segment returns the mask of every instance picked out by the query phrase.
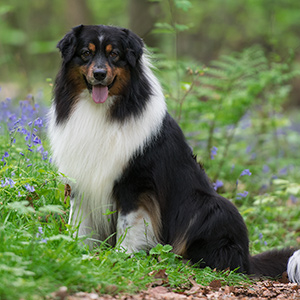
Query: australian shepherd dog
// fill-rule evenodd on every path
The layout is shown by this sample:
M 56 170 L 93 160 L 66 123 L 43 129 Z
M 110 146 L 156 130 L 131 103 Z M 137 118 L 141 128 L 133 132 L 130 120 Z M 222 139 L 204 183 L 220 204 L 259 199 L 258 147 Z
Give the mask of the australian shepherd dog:
M 175 253 L 190 261 L 203 267 L 207 266 L 221 270 L 229 268 L 248 274 L 276 277 L 287 271 L 290 281 L 300 283 L 300 250 L 288 248 L 270 251 L 254 256 L 249 255 L 249 243 L 247 231 L 244 221 L 237 209 L 230 201 L 217 194 L 205 172 L 197 161 L 180 128 L 167 111 L 163 91 L 151 69 L 151 65 L 142 40 L 130 30 L 109 26 L 85 26 L 81 25 L 72 29 L 58 44 L 62 57 L 62 65 L 55 82 L 54 98 L 50 114 L 49 134 L 54 160 L 60 172 L 72 180 L 68 181 L 72 190 L 71 195 L 70 224 L 77 228 L 78 235 L 86 237 L 85 242 L 91 245 L 104 241 L 132 253 L 142 249 L 147 251 L 159 243 L 172 245 Z

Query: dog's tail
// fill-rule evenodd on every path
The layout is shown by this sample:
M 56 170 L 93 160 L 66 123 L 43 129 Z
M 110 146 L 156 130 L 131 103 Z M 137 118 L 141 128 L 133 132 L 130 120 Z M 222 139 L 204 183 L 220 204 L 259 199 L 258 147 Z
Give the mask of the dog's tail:
M 250 268 L 249 273 L 254 275 L 261 276 L 265 276 L 275 278 L 282 275 L 286 271 L 290 281 L 300 284 L 300 250 L 296 250 L 291 248 L 287 248 L 282 250 L 273 250 L 269 251 L 250 257 Z

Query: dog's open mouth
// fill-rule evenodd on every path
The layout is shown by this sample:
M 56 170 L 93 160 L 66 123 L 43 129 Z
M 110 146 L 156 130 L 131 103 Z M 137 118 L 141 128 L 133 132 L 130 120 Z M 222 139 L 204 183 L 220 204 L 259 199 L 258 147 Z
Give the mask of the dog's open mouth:
M 110 85 L 104 86 L 106 85 L 97 84 L 93 85 L 88 82 L 84 76 L 87 87 L 90 92 L 91 92 L 92 96 L 94 102 L 98 104 L 100 103 L 104 103 L 107 99 L 108 97 L 109 89 L 113 86 L 114 82 L 115 84 L 116 76 L 113 80 Z

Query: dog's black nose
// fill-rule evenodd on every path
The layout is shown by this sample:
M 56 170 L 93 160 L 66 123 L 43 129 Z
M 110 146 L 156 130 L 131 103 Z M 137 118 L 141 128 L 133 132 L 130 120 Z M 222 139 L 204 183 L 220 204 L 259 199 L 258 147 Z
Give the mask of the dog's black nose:
M 104 79 L 105 79 L 106 75 L 107 75 L 107 71 L 104 69 L 97 69 L 93 71 L 93 74 L 95 79 L 100 81 Z

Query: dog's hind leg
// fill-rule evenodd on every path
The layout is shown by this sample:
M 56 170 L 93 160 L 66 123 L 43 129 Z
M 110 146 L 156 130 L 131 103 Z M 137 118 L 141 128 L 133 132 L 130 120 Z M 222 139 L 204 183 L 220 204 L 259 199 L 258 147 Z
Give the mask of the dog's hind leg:
M 119 244 L 121 249 L 125 249 L 127 253 L 132 253 L 137 252 L 141 250 L 148 250 L 156 246 L 158 242 L 155 236 L 154 229 L 152 224 L 151 219 L 148 213 L 144 208 L 141 207 L 136 210 L 125 213 L 121 211 L 119 212 L 117 226 L 117 240 Z

